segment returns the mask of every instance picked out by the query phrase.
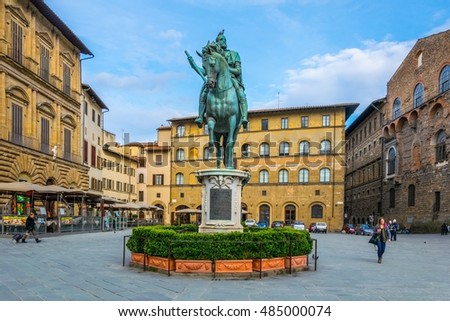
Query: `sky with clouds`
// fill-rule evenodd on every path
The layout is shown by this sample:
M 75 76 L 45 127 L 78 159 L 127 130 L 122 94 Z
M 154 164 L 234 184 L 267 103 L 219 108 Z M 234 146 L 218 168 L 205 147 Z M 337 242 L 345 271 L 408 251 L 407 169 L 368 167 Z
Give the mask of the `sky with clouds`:
M 197 115 L 198 97 L 202 81 L 188 64 L 184 51 L 189 51 L 199 65 L 201 60 L 195 55 L 210 40 L 214 40 L 220 30 L 225 29 L 229 49 L 238 51 L 242 60 L 243 77 L 250 110 L 269 108 L 323 105 L 355 102 L 360 104 L 352 119 L 373 101 L 386 96 L 386 84 L 417 40 L 435 33 L 450 29 L 450 7 L 447 0 L 420 1 L 416 0 L 218 0 L 44 0 L 47 4 L 93 53 L 95 58 L 82 60 L 82 81 L 93 88 L 110 110 L 105 116 L 105 129 L 117 135 L 119 143 L 123 133 L 130 133 L 131 141 L 155 141 L 158 126 L 168 125 L 167 119 Z

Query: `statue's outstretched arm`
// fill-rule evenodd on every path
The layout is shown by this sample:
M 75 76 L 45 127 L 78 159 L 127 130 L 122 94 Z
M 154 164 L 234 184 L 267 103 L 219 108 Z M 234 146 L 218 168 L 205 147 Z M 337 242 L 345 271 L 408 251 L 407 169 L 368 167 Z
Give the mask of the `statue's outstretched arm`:
M 204 70 L 196 65 L 192 56 L 186 50 L 184 51 L 191 66 L 200 76 L 203 80 L 205 83 L 206 81 L 205 74 L 206 74 Z

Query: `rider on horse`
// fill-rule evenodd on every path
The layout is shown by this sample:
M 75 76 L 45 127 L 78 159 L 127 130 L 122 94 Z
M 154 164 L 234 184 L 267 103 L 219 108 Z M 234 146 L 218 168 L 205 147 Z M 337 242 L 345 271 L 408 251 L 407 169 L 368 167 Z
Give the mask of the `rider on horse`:
M 248 109 L 247 101 L 242 80 L 242 74 L 240 57 L 238 52 L 227 49 L 227 44 L 226 39 L 224 35 L 224 30 L 222 30 L 216 38 L 216 43 L 220 46 L 222 53 L 228 64 L 232 75 L 232 79 L 233 85 L 237 93 L 239 102 L 239 106 L 241 113 L 242 117 L 241 121 L 244 128 L 247 128 L 248 121 L 247 117 Z M 200 95 L 199 110 L 199 116 L 195 120 L 195 121 L 200 129 L 203 125 L 204 120 L 204 116 L 206 109 L 206 101 L 208 90 L 205 83 L 202 87 Z

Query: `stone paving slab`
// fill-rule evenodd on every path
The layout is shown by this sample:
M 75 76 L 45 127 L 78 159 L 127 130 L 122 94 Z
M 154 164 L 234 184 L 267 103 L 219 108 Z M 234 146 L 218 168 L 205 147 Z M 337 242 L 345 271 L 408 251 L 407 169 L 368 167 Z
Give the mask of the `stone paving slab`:
M 39 245 L 31 240 L 26 244 L 13 244 L 8 236 L 0 236 L 0 301 L 98 301 L 103 300 L 112 301 L 264 301 L 450 301 L 450 287 L 447 282 L 450 271 L 450 236 L 432 235 L 398 235 L 397 241 L 389 243 L 382 264 L 377 264 L 376 250 L 368 243 L 368 237 L 333 233 L 312 235 L 318 242 L 318 264 L 316 272 L 310 262 L 310 270 L 291 275 L 270 275 L 260 279 L 213 279 L 212 275 L 202 276 L 167 275 L 128 266 L 130 253 L 126 252 L 126 266 L 122 266 L 122 252 L 123 236 L 131 234 L 131 230 L 106 232 L 61 235 L 56 237 L 45 237 Z

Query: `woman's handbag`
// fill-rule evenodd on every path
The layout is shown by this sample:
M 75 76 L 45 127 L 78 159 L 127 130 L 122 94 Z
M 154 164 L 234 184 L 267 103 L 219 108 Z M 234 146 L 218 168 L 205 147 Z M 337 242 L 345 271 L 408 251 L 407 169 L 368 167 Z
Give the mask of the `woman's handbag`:
M 377 234 L 373 234 L 369 240 L 369 243 L 376 245 L 378 244 L 379 236 Z

